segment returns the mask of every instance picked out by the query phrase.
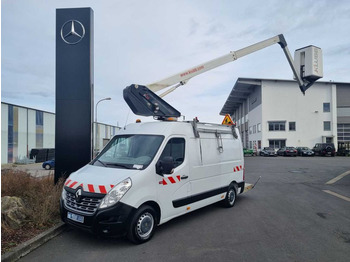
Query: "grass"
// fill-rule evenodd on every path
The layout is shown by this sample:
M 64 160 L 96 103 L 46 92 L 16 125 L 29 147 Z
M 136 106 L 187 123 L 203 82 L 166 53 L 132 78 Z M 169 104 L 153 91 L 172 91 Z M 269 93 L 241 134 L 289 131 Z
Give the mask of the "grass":
M 24 201 L 26 218 L 21 228 L 15 230 L 9 227 L 4 221 L 4 219 L 1 220 L 1 253 L 8 252 L 10 249 L 27 240 L 56 224 L 60 221 L 59 206 L 59 201 L 63 185 L 63 180 L 54 185 L 54 179 L 53 175 L 40 178 L 32 177 L 27 172 L 12 170 L 2 170 L 1 175 L 1 196 L 14 196 L 19 197 Z

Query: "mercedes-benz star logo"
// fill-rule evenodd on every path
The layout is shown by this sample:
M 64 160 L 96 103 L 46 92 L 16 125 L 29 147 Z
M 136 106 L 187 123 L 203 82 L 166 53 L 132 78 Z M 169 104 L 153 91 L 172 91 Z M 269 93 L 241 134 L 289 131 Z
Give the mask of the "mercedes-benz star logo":
M 85 35 L 85 29 L 82 23 L 76 20 L 69 20 L 62 25 L 61 30 L 61 37 L 64 42 L 68 44 L 76 44 L 80 42 L 84 37 Z
M 76 198 L 76 201 L 79 203 L 81 200 L 82 190 L 80 189 L 78 189 L 75 194 Z

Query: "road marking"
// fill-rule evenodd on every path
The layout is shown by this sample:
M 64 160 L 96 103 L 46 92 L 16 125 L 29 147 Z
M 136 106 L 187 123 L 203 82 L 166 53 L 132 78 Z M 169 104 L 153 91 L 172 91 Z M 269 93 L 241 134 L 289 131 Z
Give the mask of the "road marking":
M 323 192 L 327 193 L 342 199 L 347 201 L 350 202 L 350 198 L 346 197 L 336 193 L 329 190 L 323 190 Z
M 345 172 L 342 174 L 328 181 L 326 184 L 333 184 L 347 175 L 348 175 L 350 174 L 350 170 L 346 172 Z

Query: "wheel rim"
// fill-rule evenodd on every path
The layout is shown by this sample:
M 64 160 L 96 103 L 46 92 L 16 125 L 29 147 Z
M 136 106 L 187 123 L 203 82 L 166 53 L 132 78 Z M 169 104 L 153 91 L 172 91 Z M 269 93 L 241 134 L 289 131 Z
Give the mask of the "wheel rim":
M 50 168 L 49 164 L 48 166 L 47 164 L 45 167 L 46 170 L 49 170 Z
M 230 206 L 231 204 L 232 206 L 235 201 L 235 193 L 233 189 L 231 189 L 228 194 L 228 198 Z
M 154 225 L 154 219 L 151 213 L 146 212 L 140 216 L 137 222 L 136 231 L 138 235 L 141 239 L 146 239 L 151 235 Z

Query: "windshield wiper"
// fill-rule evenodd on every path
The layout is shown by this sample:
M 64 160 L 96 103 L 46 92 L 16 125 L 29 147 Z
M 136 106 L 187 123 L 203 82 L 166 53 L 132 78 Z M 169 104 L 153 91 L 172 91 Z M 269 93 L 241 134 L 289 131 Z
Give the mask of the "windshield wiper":
M 127 169 L 132 169 L 132 168 L 122 164 L 114 163 L 105 163 L 106 166 L 110 166 L 121 167 Z
M 107 165 L 103 162 L 97 159 L 96 161 L 97 161 L 103 165 L 105 167 L 107 167 Z

